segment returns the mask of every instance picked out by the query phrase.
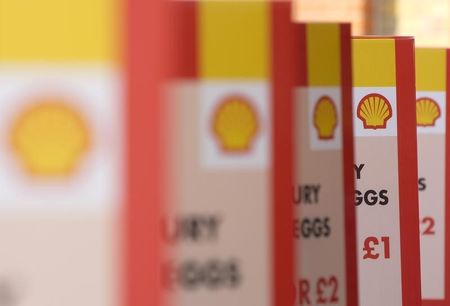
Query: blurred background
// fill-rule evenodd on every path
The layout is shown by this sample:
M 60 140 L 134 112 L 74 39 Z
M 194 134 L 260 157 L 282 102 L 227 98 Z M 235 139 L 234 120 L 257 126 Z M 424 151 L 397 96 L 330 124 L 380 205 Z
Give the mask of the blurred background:
M 333 21 L 352 22 L 352 29 L 353 35 L 362 35 L 366 34 L 383 35 L 415 35 L 417 46 L 428 46 L 441 47 L 449 45 L 450 33 L 450 1 L 444 0 L 434 0 L 425 2 L 420 0 L 341 0 L 337 1 L 329 0 L 296 0 L 296 15 L 299 20 L 306 21 Z

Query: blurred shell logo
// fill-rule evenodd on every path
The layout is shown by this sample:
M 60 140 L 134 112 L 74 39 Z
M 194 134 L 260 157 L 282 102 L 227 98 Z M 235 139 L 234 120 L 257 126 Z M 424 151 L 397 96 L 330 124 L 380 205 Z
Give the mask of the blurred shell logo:
M 247 98 L 240 96 L 230 96 L 220 103 L 215 112 L 213 119 L 213 131 L 221 147 L 225 152 L 236 153 L 241 153 L 249 151 L 256 135 L 258 131 L 258 118 L 255 110 Z
M 315 106 L 314 111 L 314 125 L 318 133 L 319 139 L 324 140 L 330 140 L 334 138 L 334 132 L 336 128 L 337 124 L 337 114 L 336 107 L 332 99 L 328 96 L 324 96 L 319 98 Z
M 357 116 L 363 123 L 364 129 L 385 129 L 387 125 L 387 121 L 392 117 L 392 109 L 390 104 L 388 100 L 383 95 L 373 93 L 366 96 L 361 99 L 358 105 L 357 110 Z
M 437 102 L 430 98 L 425 97 L 417 99 L 416 104 L 416 117 L 418 126 L 426 127 L 435 126 L 436 120 L 440 117 L 441 113 L 440 108 Z
M 15 155 L 19 158 L 26 170 L 33 176 L 46 177 L 63 177 L 71 175 L 88 149 L 90 144 L 88 127 L 78 111 L 66 103 L 61 99 L 41 99 L 24 109 L 19 115 L 14 122 L 11 134 L 11 141 Z

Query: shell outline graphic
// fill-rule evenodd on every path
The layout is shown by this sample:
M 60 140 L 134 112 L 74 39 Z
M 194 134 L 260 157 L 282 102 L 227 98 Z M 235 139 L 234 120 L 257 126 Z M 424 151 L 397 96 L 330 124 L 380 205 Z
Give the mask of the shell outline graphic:
M 441 116 L 441 110 L 439 104 L 433 99 L 429 97 L 421 97 L 416 100 L 416 116 L 417 126 L 424 127 L 431 127 L 435 126 L 436 122 Z
M 387 123 L 392 116 L 393 111 L 390 103 L 387 98 L 380 94 L 376 93 L 370 93 L 362 98 L 359 102 L 357 108 L 357 117 L 362 121 L 364 129 L 371 129 L 375 130 L 380 129 L 386 129 Z
M 317 99 L 314 107 L 313 118 L 314 126 L 316 129 L 319 140 L 332 140 L 335 136 L 335 132 L 338 122 L 337 110 L 336 105 L 332 98 L 330 96 L 324 95 Z
M 250 99 L 243 95 L 239 94 L 233 94 L 227 96 L 220 101 L 213 112 L 211 125 L 213 133 L 221 150 L 226 153 L 234 154 L 247 153 L 251 150 L 255 139 L 260 131 L 260 126 L 258 114 Z
M 34 177 L 59 178 L 71 176 L 90 149 L 92 142 L 90 130 L 86 119 L 78 109 L 67 102 L 65 98 L 56 96 L 45 96 L 35 98 L 17 113 L 12 123 L 10 134 L 10 143 L 12 147 L 13 153 L 27 173 Z

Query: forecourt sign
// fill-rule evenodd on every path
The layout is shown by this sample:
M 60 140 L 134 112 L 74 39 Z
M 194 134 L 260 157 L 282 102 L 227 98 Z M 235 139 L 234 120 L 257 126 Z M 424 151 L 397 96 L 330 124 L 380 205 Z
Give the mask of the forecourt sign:
M 163 221 L 163 239 L 170 247 L 170 258 L 163 265 L 163 287 L 169 294 L 173 305 L 194 306 L 257 305 L 261 306 L 292 305 L 294 297 L 294 259 L 292 233 L 293 208 L 291 204 L 292 172 L 292 98 L 295 79 L 298 75 L 298 67 L 293 60 L 299 52 L 299 37 L 293 30 L 295 25 L 290 20 L 291 11 L 288 2 L 271 3 L 264 1 L 222 2 L 218 1 L 180 2 L 171 2 L 173 25 L 172 59 L 176 60 L 169 92 L 164 141 L 167 145 L 166 176 L 168 186 L 166 195 L 171 210 Z
M 124 208 L 122 204 L 125 182 L 123 170 L 126 162 L 123 157 L 125 122 L 122 114 L 126 104 L 122 98 L 123 76 L 120 64 L 121 6 L 114 1 L 92 0 L 67 1 L 53 0 L 29 1 L 26 6 L 14 1 L 1 1 L 0 20 L 0 107 L 1 140 L 0 145 L 0 243 L 0 305 L 39 306 L 78 305 L 117 306 L 121 297 L 122 261 L 120 257 L 121 229 L 119 221 Z
M 390 305 L 400 305 L 415 306 L 421 304 L 418 210 L 417 171 L 415 102 L 415 90 L 414 67 L 414 40 L 410 37 L 364 37 L 353 39 L 353 115 L 354 125 L 356 191 L 355 191 L 357 227 L 357 247 L 359 282 L 359 298 L 361 306 Z
M 448 236 L 449 231 L 448 212 L 446 208 L 446 192 L 448 168 L 446 159 L 447 125 L 448 77 L 448 50 L 444 49 L 416 48 L 416 107 L 418 158 L 418 176 L 421 255 L 421 276 L 423 305 L 448 305 L 450 301 L 448 264 L 450 254 Z
M 298 305 L 357 305 L 356 254 L 353 154 L 352 112 L 351 51 L 350 24 L 312 23 L 299 25 L 299 30 L 302 41 L 300 57 L 302 77 L 297 87 L 294 105 L 295 123 L 295 167 L 296 171 L 293 200 L 296 215 L 294 221 L 297 250 L 297 289 Z

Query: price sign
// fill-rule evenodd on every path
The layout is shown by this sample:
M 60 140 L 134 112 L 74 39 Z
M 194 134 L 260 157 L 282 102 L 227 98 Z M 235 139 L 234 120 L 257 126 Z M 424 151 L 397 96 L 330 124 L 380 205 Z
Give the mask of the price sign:
M 418 180 L 420 223 L 422 293 L 423 305 L 447 305 L 450 301 L 449 292 L 446 288 L 449 281 L 449 273 L 445 270 L 450 261 L 450 254 L 446 247 L 448 238 L 449 227 L 446 216 L 447 212 L 445 196 L 446 192 L 446 147 L 447 129 L 448 51 L 444 49 L 424 49 L 418 48 L 416 52 L 416 106 L 417 128 L 418 160 Z
M 355 143 L 355 161 L 354 168 L 356 179 L 355 203 L 357 212 L 357 247 L 359 282 L 359 298 L 361 306 L 376 305 L 403 305 L 412 306 L 421 305 L 420 289 L 417 175 L 415 108 L 413 101 L 415 96 L 414 87 L 414 42 L 412 38 L 404 37 L 353 38 L 353 116 Z
M 45 0 L 27 3 L 25 7 L 15 2 L 1 2 L 2 29 L 0 39 L 6 48 L 0 49 L 0 101 L 0 118 L 2 134 L 0 148 L 0 228 L 1 249 L 0 254 L 0 305 L 29 305 L 38 306 L 61 305 L 71 306 L 82 305 L 110 306 L 120 299 L 121 263 L 117 256 L 120 233 L 118 229 L 124 183 L 123 141 L 124 125 L 123 111 L 125 104 L 122 98 L 123 75 L 118 68 L 119 31 L 119 15 L 105 13 L 119 10 L 119 4 L 111 1 L 83 0 L 70 3 L 70 9 L 59 1 Z
M 231 305 L 240 304 L 265 306 L 293 304 L 293 263 L 292 224 L 286 221 L 293 218 L 290 202 L 290 189 L 292 185 L 291 104 L 288 99 L 292 97 L 293 81 L 298 66 L 292 65 L 291 56 L 297 54 L 297 38 L 291 28 L 290 7 L 287 3 L 210 1 L 188 2 L 177 1 L 170 4 L 176 14 L 173 26 L 177 28 L 174 34 L 175 59 L 180 62 L 170 87 L 164 138 L 167 144 L 167 196 L 172 210 L 162 221 L 162 238 L 171 247 L 170 258 L 162 264 L 163 287 L 177 306 Z
M 304 75 L 295 93 L 295 177 L 293 192 L 293 204 L 296 212 L 294 220 L 294 237 L 297 248 L 297 305 L 357 305 L 355 242 L 355 229 L 353 193 L 354 188 L 352 127 L 351 76 L 351 55 L 350 26 L 346 24 L 321 24 L 299 24 L 299 31 L 303 41 L 301 69 Z

